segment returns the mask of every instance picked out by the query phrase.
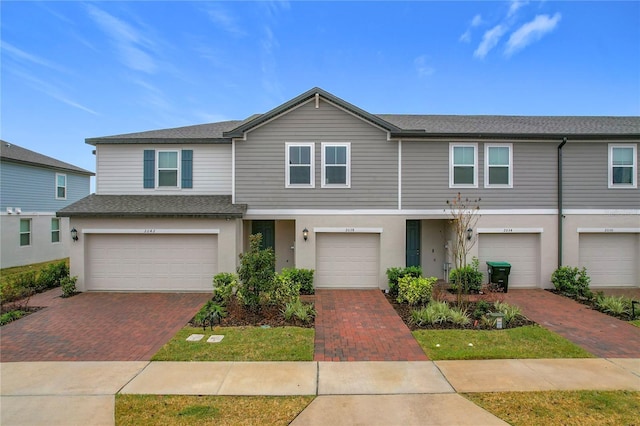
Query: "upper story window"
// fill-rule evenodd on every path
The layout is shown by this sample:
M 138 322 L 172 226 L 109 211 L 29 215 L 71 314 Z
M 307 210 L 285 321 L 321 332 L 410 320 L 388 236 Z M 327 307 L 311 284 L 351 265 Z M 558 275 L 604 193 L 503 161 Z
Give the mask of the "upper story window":
M 322 187 L 331 187 L 350 188 L 350 143 L 322 143 Z
M 58 174 L 58 172 L 55 176 L 56 186 L 56 193 L 55 198 L 58 199 L 66 199 L 67 187 L 67 178 L 65 174 Z
M 189 188 L 193 188 L 193 150 L 165 150 L 161 151 L 149 150 L 144 150 L 143 165 L 143 187 L 151 189 L 157 188 L 162 189 L 179 188 L 184 189 Z
M 20 240 L 20 246 L 31 246 L 31 219 L 20 219 L 20 232 L 19 236 Z
M 513 188 L 512 144 L 485 144 L 485 187 L 492 188 Z
M 179 156 L 178 151 L 158 151 L 158 166 L 157 170 L 158 178 L 158 187 L 178 187 L 178 176 L 179 170 L 178 166 L 179 162 L 178 158 Z
M 477 164 L 478 160 L 477 151 L 477 144 L 472 144 L 452 143 L 450 146 L 450 187 L 477 188 Z
M 620 144 L 618 145 L 609 145 L 609 159 L 608 188 L 637 188 L 637 144 Z
M 60 242 L 60 219 L 58 218 L 52 218 L 51 221 L 51 241 L 52 243 L 56 243 Z
M 286 151 L 286 187 L 302 187 L 311 188 L 315 187 L 314 158 L 314 143 L 285 143 Z

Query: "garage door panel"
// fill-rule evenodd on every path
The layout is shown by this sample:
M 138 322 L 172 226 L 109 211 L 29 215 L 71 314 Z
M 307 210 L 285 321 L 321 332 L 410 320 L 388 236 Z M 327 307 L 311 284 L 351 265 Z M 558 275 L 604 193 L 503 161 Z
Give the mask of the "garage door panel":
M 536 233 L 529 234 L 481 234 L 479 238 L 479 251 L 480 271 L 483 272 L 485 282 L 488 282 L 486 261 L 504 261 L 509 262 L 512 266 L 509 278 L 509 287 L 535 287 L 539 286 L 540 254 L 540 235 Z
M 317 234 L 316 255 L 316 263 L 315 286 L 321 288 L 378 288 L 379 258 L 379 234 L 327 234 Z
M 640 256 L 639 242 L 640 238 L 638 234 L 629 233 L 627 234 L 581 234 L 579 244 L 579 266 L 586 268 L 593 287 L 622 286 L 638 286 L 638 260 Z
M 212 278 L 217 272 L 217 235 L 196 235 L 98 234 L 88 236 L 86 263 L 87 290 L 98 290 L 153 291 L 157 290 L 186 291 L 210 291 Z

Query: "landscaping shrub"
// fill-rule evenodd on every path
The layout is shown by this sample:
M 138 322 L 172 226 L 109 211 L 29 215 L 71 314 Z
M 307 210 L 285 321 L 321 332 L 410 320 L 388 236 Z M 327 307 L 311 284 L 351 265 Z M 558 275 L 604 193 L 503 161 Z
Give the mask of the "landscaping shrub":
M 212 299 L 203 306 L 195 316 L 192 323 L 196 326 L 201 326 L 205 329 L 208 322 L 211 328 L 215 322 L 219 322 L 221 318 L 225 317 L 227 313 L 226 309 L 222 305 L 215 303 Z
M 23 303 L 25 307 L 28 302 L 28 298 L 37 292 L 37 276 L 36 271 L 28 271 L 20 273 L 5 276 L 0 284 L 0 304 L 2 305 L 22 299 L 27 298 L 27 300 Z
M 451 283 L 451 287 L 454 292 L 467 294 L 472 293 L 478 293 L 481 289 L 483 279 L 483 275 L 479 270 L 479 260 L 474 257 L 471 265 L 467 265 L 460 268 L 454 269 L 450 272 L 449 278 Z
M 36 287 L 38 292 L 57 287 L 61 285 L 61 280 L 65 277 L 69 277 L 69 269 L 65 261 L 61 261 L 56 263 L 52 263 L 42 268 L 37 277 Z
M 447 322 L 462 326 L 466 325 L 470 323 L 470 319 L 465 310 L 457 307 L 451 308 L 447 302 L 439 301 L 431 301 L 423 308 L 411 311 L 411 323 L 421 326 L 440 324 Z
M 595 299 L 595 304 L 598 310 L 602 312 L 611 314 L 617 316 L 631 315 L 631 305 L 632 299 L 627 298 L 623 296 L 618 297 L 612 296 L 600 296 Z
M 292 274 L 284 273 L 286 274 L 275 274 L 274 280 L 272 288 L 268 295 L 269 302 L 275 305 L 283 306 L 285 304 L 299 300 L 300 290 L 301 287 L 299 282 L 295 281 Z
M 62 292 L 62 297 L 65 298 L 73 296 L 77 293 L 76 284 L 78 276 L 70 277 L 67 275 L 61 279 L 60 285 Z
M 314 269 L 309 269 L 297 268 L 283 268 L 280 274 L 287 276 L 293 281 L 300 285 L 300 294 L 309 295 L 314 294 L 315 290 L 313 284 Z
M 294 317 L 304 323 L 307 323 L 313 320 L 316 314 L 313 304 L 307 304 L 303 303 L 300 299 L 296 299 L 296 300 L 286 303 L 284 308 L 282 311 L 285 320 L 289 321 Z
M 480 319 L 489 312 L 490 308 L 490 304 L 487 301 L 483 300 L 479 300 L 476 304 L 474 311 L 472 315 L 474 319 Z
M 5 325 L 26 315 L 29 312 L 27 312 L 20 310 L 13 310 L 0 315 L 0 326 L 1 326 Z
M 563 266 L 554 271 L 552 275 L 551 280 L 557 290 L 562 293 L 573 298 L 592 299 L 593 295 L 589 288 L 590 279 L 584 267 L 580 270 L 577 267 Z
M 431 298 L 431 295 L 433 286 L 437 281 L 437 277 L 431 277 L 427 278 L 423 277 L 414 277 L 410 275 L 405 275 L 398 280 L 398 292 L 397 301 L 400 303 L 406 302 L 410 305 L 424 305 L 428 303 Z
M 240 254 L 240 265 L 238 268 L 238 274 L 241 284 L 238 288 L 237 295 L 239 300 L 246 306 L 254 310 L 258 309 L 262 301 L 272 288 L 274 279 L 275 261 L 275 256 L 272 248 L 260 249 L 262 235 L 258 233 L 254 235 L 249 235 L 249 251 Z
M 519 307 L 502 302 L 496 301 L 493 306 L 494 312 L 501 312 L 504 316 L 504 320 L 505 324 L 510 324 L 514 320 L 523 316 Z
M 213 300 L 219 303 L 226 304 L 230 300 L 238 286 L 238 275 L 231 273 L 227 273 L 223 272 L 218 274 L 213 277 Z
M 403 268 L 401 267 L 396 267 L 388 268 L 386 272 L 388 279 L 389 288 L 389 292 L 393 298 L 398 296 L 398 285 L 399 279 L 408 276 L 415 278 L 418 278 L 422 276 L 422 268 L 419 266 L 411 266 Z
M 466 310 L 459 307 L 452 307 L 449 311 L 448 321 L 456 325 L 463 326 L 469 324 L 471 320 L 468 315 Z

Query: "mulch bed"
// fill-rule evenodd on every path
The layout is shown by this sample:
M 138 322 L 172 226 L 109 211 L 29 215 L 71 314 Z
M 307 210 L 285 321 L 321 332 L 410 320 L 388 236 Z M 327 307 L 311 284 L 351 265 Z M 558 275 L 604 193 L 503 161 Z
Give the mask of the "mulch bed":
M 279 308 L 274 306 L 268 306 L 262 307 L 256 311 L 247 308 L 236 300 L 232 299 L 226 306 L 227 316 L 221 319 L 220 325 L 228 327 L 249 326 L 265 326 L 274 327 L 293 326 L 307 328 L 314 328 L 314 320 L 308 323 L 304 323 L 294 318 L 288 321 L 284 317 Z
M 581 297 L 573 297 L 569 295 L 559 291 L 555 289 L 545 289 L 550 292 L 561 296 L 566 297 L 575 301 L 589 307 L 591 309 L 602 313 L 619 319 L 625 321 L 630 321 L 640 318 L 640 305 L 636 304 L 636 315 L 634 319 L 631 314 L 632 313 L 627 314 L 617 315 L 613 313 L 601 311 L 596 305 L 594 299 L 589 299 Z
M 448 323 L 433 324 L 424 326 L 419 326 L 411 322 L 411 311 L 418 308 L 412 307 L 405 303 L 399 303 L 389 294 L 384 294 L 388 301 L 394 308 L 403 321 L 410 330 L 423 330 L 458 329 L 481 330 L 497 330 L 496 328 L 488 327 L 484 327 L 480 321 L 476 321 L 472 319 L 470 324 L 464 326 Z M 535 325 L 536 323 L 522 316 L 519 320 L 514 320 L 508 325 L 502 326 L 505 328 L 513 328 L 531 325 Z M 468 313 L 473 313 L 480 298 L 475 296 L 476 301 L 470 301 L 465 303 Z M 449 306 L 456 306 L 455 302 L 449 301 Z M 490 301 L 492 296 L 488 295 Z

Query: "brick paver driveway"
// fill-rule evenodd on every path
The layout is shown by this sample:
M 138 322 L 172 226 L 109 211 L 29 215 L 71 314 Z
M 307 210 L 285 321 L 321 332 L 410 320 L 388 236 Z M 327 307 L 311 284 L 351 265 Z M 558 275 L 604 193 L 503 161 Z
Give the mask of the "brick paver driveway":
M 210 298 L 212 294 L 186 293 L 83 293 L 68 299 L 55 297 L 57 289 L 31 300 L 30 306 L 48 305 L 48 307 L 26 317 L 2 327 L 0 346 L 0 362 L 32 361 L 126 361 L 147 360 L 182 327 L 186 324 L 206 301 Z

